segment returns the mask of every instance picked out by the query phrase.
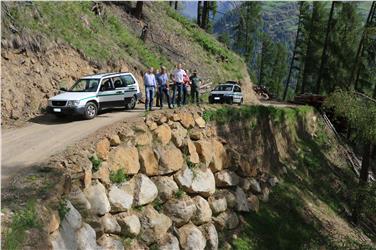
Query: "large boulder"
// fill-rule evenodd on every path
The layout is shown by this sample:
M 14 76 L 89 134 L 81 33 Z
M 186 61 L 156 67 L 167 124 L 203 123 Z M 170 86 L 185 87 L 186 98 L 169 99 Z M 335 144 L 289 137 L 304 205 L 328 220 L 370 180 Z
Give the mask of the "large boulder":
M 96 242 L 96 234 L 94 230 L 89 224 L 83 223 L 83 226 L 76 232 L 76 236 L 79 250 L 94 249 L 92 250 L 100 249 Z
M 214 214 L 218 214 L 222 212 L 226 211 L 227 207 L 227 202 L 225 197 L 217 195 L 213 195 L 215 196 L 210 196 L 208 200 L 209 204 L 211 209 Z
M 101 140 L 96 144 L 96 153 L 99 158 L 103 160 L 107 160 L 108 158 L 110 147 L 110 141 L 106 138 L 105 138 Z
M 206 140 L 200 140 L 194 142 L 196 149 L 202 163 L 203 163 L 208 167 L 212 161 L 213 159 L 214 154 L 213 150 L 213 146 L 211 142 Z
M 195 125 L 195 120 L 193 118 L 192 114 L 189 112 L 180 112 L 179 114 L 180 118 L 180 122 L 184 128 L 188 129 L 194 127 Z
M 152 147 L 150 146 L 142 146 L 139 151 L 141 166 L 141 172 L 147 175 L 147 176 L 151 176 L 158 175 L 158 168 L 159 166 L 157 158 L 156 159 L 155 154 Z
M 164 213 L 172 219 L 172 220 L 178 227 L 183 225 L 187 223 L 191 218 L 195 212 L 196 208 L 195 204 L 192 199 L 188 196 L 184 196 L 183 198 L 177 199 L 171 199 L 167 201 L 164 205 Z
M 73 206 L 70 201 L 67 200 L 66 203 L 66 208 L 68 212 L 66 213 L 62 223 L 66 222 L 67 224 L 75 230 L 79 229 L 81 227 L 82 223 L 82 218 L 80 214 Z
M 172 144 L 166 146 L 158 148 L 159 162 L 160 164 L 158 172 L 161 175 L 167 174 L 175 172 L 179 170 L 183 167 L 184 159 L 182 154 L 181 151 Z
M 109 139 L 111 147 L 112 146 L 116 146 L 120 145 L 121 141 L 121 140 L 118 134 L 116 134 L 112 135 Z
M 249 212 L 248 200 L 247 199 L 245 192 L 239 187 L 237 187 L 235 195 L 236 195 L 236 210 L 240 212 Z
M 108 162 L 102 162 L 100 165 L 99 169 L 95 172 L 93 173 L 92 177 L 93 179 L 97 179 L 101 181 L 102 183 L 106 185 L 110 185 L 111 182 L 109 177 L 110 175 L 110 170 Z
M 160 240 L 155 244 L 157 245 L 159 250 L 180 250 L 179 243 L 178 239 L 173 235 L 170 233 L 168 233 Z
M 71 226 L 67 221 L 68 220 L 63 220 L 60 226 L 60 229 L 55 231 L 49 236 L 49 240 L 51 245 L 52 250 L 69 249 L 77 249 L 78 247 L 77 239 L 75 234 L 76 230 L 76 229 Z
M 98 244 L 104 249 L 109 250 L 124 250 L 124 247 L 120 237 L 113 235 L 104 234 L 97 240 Z
M 132 206 L 133 202 L 133 194 L 131 194 L 119 188 L 115 185 L 112 185 L 110 189 L 108 194 L 112 212 L 121 212 L 129 210 Z
M 72 205 L 80 211 L 82 212 L 86 212 L 91 209 L 91 205 L 90 203 L 85 196 L 85 195 L 80 188 L 74 188 L 70 193 L 67 198 L 71 201 Z
M 197 226 L 191 223 L 185 225 L 178 229 L 178 236 L 180 243 L 181 248 L 185 250 L 204 250 L 206 245 L 206 240 L 204 236 Z
M 217 229 L 217 230 L 222 231 L 225 229 L 227 229 L 231 230 L 236 228 L 239 224 L 239 219 L 236 213 L 232 211 L 226 211 L 213 218 L 213 220 Z
M 175 179 L 179 185 L 189 193 L 196 193 L 201 195 L 207 197 L 215 193 L 215 181 L 214 176 L 210 169 L 205 167 L 201 168 L 193 169 L 186 167 L 181 170 L 176 174 L 174 175 Z
M 257 194 L 261 193 L 262 190 L 261 189 L 260 183 L 255 179 L 254 178 L 250 178 L 249 180 L 250 184 L 250 189 L 253 193 Z
M 216 187 L 226 187 L 235 186 L 239 184 L 239 181 L 240 179 L 238 175 L 232 171 L 224 170 L 223 170 L 216 173 L 215 174 Z
M 207 241 L 207 244 L 206 249 L 213 250 L 217 250 L 218 248 L 218 235 L 217 231 L 215 227 L 212 223 L 208 223 L 199 227 Z
M 222 143 L 219 141 L 215 139 L 212 139 L 211 142 L 213 154 L 213 160 L 210 164 L 209 166 L 212 171 L 215 172 L 219 171 L 225 168 L 226 168 L 227 162 L 227 154 L 225 149 Z
M 170 141 L 172 136 L 170 127 L 166 124 L 163 124 L 159 126 L 158 127 L 154 132 L 156 134 L 157 138 L 163 145 L 167 145 Z
M 92 185 L 87 188 L 84 192 L 87 199 L 90 203 L 91 205 L 91 209 L 92 213 L 100 215 L 103 215 L 109 212 L 111 208 L 109 201 L 106 194 L 106 190 L 105 187 L 99 182 L 97 181 L 92 183 Z
M 242 176 L 249 177 L 255 177 L 257 174 L 257 167 L 250 163 L 249 160 L 245 159 L 242 159 L 239 163 L 241 170 Z
M 159 198 L 163 201 L 165 201 L 171 199 L 178 190 L 179 188 L 174 180 L 172 176 L 155 176 L 157 177 L 152 177 L 152 180 L 155 184 L 157 186 Z
M 115 218 L 109 213 L 100 218 L 101 222 L 101 223 L 103 226 L 104 232 L 107 233 L 117 234 L 118 233 L 121 231 L 121 227 L 120 226 L 117 222 Z
M 134 204 L 137 206 L 141 206 L 149 203 L 153 201 L 158 195 L 158 190 L 156 186 L 146 175 L 140 174 L 136 176 L 136 187 L 134 195 Z
M 135 237 L 140 233 L 141 227 L 140 221 L 137 215 L 129 213 L 130 212 L 123 212 L 125 213 L 120 213 L 115 216 L 117 221 L 121 228 L 121 234 L 128 237 Z
M 189 131 L 189 135 L 190 139 L 195 140 L 193 141 L 197 141 L 203 138 L 203 134 L 201 130 L 197 128 L 193 128 L 193 129 Z
M 110 152 L 109 159 L 110 170 L 115 171 L 119 169 L 124 169 L 125 173 L 129 175 L 137 174 L 140 169 L 139 158 L 139 156 L 137 148 L 133 146 L 119 146 Z
M 143 132 L 139 133 L 136 133 L 135 140 L 135 145 L 140 146 L 144 146 L 151 145 L 152 143 L 152 135 L 148 132 Z
M 200 116 L 196 116 L 195 119 L 196 125 L 200 128 L 205 128 L 206 124 L 205 120 Z
M 176 146 L 180 148 L 183 144 L 183 142 L 188 133 L 186 129 L 179 123 L 175 123 L 173 124 L 172 135 L 172 140 Z
M 216 195 L 221 196 L 226 198 L 227 207 L 229 208 L 233 208 L 235 207 L 237 203 L 236 201 L 236 197 L 234 193 L 234 192 L 231 191 L 226 189 L 222 189 L 224 190 L 217 190 Z
M 186 139 L 185 144 L 186 144 L 186 148 L 188 155 L 188 159 L 191 163 L 196 164 L 198 164 L 200 161 L 199 156 L 196 150 L 196 146 L 194 144 L 190 139 Z
M 172 224 L 172 222 L 170 218 L 163 214 L 158 213 L 151 205 L 145 207 L 144 211 L 141 213 L 139 218 L 141 223 L 141 231 L 140 238 L 149 245 L 162 239 L 167 233 Z
M 193 200 L 195 204 L 196 208 L 195 212 L 192 217 L 191 220 L 195 225 L 200 225 L 202 224 L 210 221 L 212 216 L 212 211 L 209 204 L 205 199 L 200 196 L 195 196 L 193 199 Z

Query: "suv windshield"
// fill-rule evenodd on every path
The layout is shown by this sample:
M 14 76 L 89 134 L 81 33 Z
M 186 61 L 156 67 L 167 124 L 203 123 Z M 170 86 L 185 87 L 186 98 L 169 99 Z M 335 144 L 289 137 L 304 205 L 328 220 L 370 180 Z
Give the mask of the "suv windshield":
M 69 90 L 69 92 L 96 92 L 98 87 L 99 81 L 99 79 L 79 79 Z
M 220 85 L 216 87 L 215 87 L 214 91 L 232 91 L 233 85 Z

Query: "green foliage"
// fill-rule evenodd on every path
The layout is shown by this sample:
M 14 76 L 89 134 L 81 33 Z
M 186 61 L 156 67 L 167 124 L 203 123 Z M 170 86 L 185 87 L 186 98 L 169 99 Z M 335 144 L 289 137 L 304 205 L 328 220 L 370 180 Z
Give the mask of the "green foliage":
M 158 211 L 159 212 L 161 211 L 163 207 L 163 203 L 161 199 L 160 198 L 156 198 L 153 202 L 153 205 L 154 209 Z
M 113 183 L 117 183 L 119 184 L 124 182 L 128 180 L 128 175 L 125 173 L 124 169 L 121 168 L 115 171 L 111 171 L 109 177 L 111 182 Z
M 58 211 L 61 222 L 65 217 L 66 215 L 70 210 L 70 209 L 71 208 L 67 207 L 67 201 L 66 199 L 62 199 L 61 201 L 60 199 L 58 206 Z
M 185 196 L 185 192 L 181 189 L 179 189 L 179 190 L 175 192 L 175 197 L 178 199 L 180 199 Z
M 141 212 L 144 210 L 144 206 L 140 205 L 133 208 L 136 209 L 134 210 Z
M 20 249 L 22 244 L 25 239 L 25 231 L 32 228 L 40 228 L 41 226 L 37 214 L 35 201 L 29 201 L 24 209 L 17 211 L 12 218 L 12 222 L 10 226 L 5 233 L 4 241 L 5 249 L 13 250 Z
M 94 172 L 98 171 L 100 166 L 102 162 L 102 160 L 100 159 L 95 155 L 91 156 L 90 155 L 89 159 L 92 163 L 92 167 L 93 171 Z
M 349 122 L 349 126 L 356 129 L 356 131 L 354 131 L 357 135 L 363 142 L 376 143 L 376 104 L 370 100 L 359 96 L 352 92 L 339 89 L 337 89 L 333 94 L 328 97 L 324 103 L 327 108 L 333 109 L 337 116 L 345 118 Z

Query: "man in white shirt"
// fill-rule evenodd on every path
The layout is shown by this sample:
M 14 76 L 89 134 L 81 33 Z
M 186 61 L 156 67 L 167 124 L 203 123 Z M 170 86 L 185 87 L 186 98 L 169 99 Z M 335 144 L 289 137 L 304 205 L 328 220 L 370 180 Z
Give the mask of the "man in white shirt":
M 174 71 L 173 76 L 173 80 L 175 83 L 173 90 L 172 105 L 175 106 L 175 102 L 177 101 L 178 108 L 179 107 L 180 107 L 182 99 L 183 85 L 184 79 L 184 75 L 187 73 L 182 69 L 182 65 L 180 62 L 177 66 L 177 69 Z M 177 92 L 177 100 L 176 97 L 176 90 Z

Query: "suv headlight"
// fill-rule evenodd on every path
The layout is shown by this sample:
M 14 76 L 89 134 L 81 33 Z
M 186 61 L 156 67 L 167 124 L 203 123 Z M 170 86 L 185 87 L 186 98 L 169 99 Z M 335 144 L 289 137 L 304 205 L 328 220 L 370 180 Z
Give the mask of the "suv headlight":
M 70 100 L 67 102 L 67 106 L 78 106 L 80 102 L 80 100 Z

